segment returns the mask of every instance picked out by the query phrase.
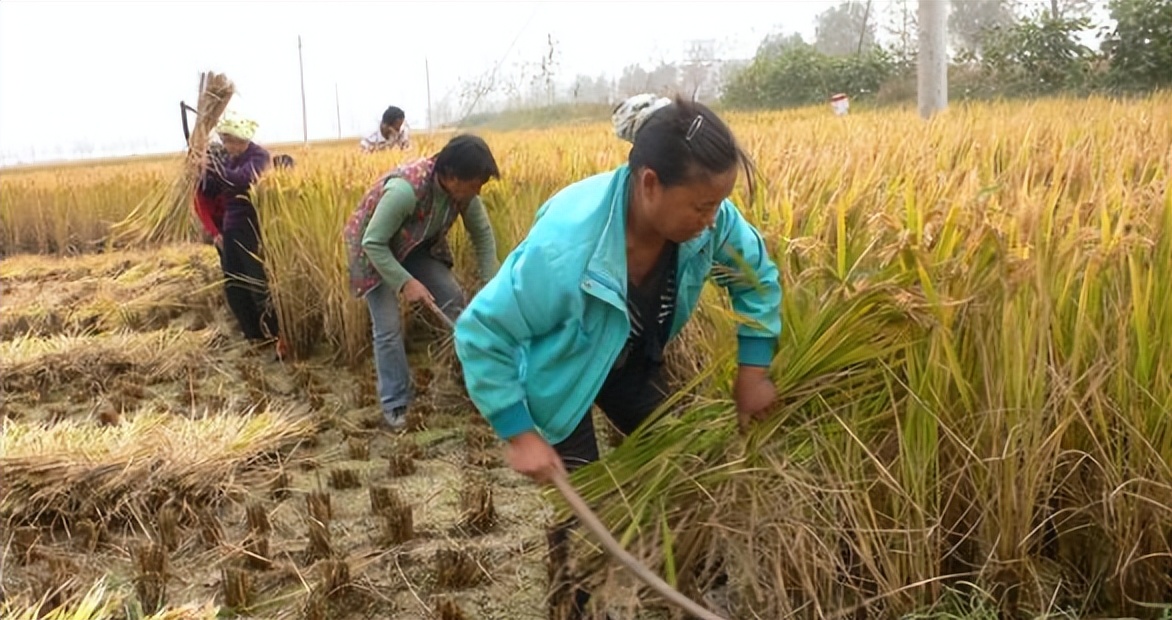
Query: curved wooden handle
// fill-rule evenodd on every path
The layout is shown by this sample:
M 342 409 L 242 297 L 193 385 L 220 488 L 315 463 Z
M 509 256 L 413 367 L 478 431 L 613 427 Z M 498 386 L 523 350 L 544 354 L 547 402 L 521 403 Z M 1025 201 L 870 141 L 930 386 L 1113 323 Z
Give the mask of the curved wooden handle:
M 682 609 L 689 614 L 702 620 L 726 620 L 720 616 L 710 611 L 684 595 L 667 583 L 623 549 L 584 501 L 577 493 L 564 474 L 559 473 L 553 479 L 554 484 L 583 524 L 596 537 L 611 556 L 664 598 Z
M 611 556 L 664 598 L 700 620 L 726 620 L 682 594 L 651 571 L 635 558 L 623 549 L 572 486 L 564 473 L 557 473 L 552 481 L 579 519 L 592 534 L 596 537 Z M 427 304 L 438 318 L 452 330 L 455 324 L 434 304 Z

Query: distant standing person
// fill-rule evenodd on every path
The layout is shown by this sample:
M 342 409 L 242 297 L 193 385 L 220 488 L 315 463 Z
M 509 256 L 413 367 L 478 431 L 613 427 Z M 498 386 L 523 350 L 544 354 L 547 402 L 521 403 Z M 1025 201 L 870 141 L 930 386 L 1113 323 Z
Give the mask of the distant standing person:
M 407 408 L 412 398 L 411 376 L 402 333 L 400 299 L 412 305 L 425 303 L 454 321 L 466 305 L 464 294 L 451 269 L 454 263 L 446 237 L 456 218 L 461 217 L 474 247 L 482 281 L 492 279 L 498 267 L 493 229 L 479 194 L 484 183 L 500 176 L 496 161 L 484 139 L 471 135 L 455 136 L 438 154 L 406 163 L 380 177 L 367 192 L 344 229 L 349 259 L 351 291 L 359 298 L 365 298 L 371 313 L 375 362 L 381 406 L 387 426 L 394 430 L 405 426 Z
M 363 151 L 368 153 L 386 149 L 399 148 L 403 150 L 410 148 L 409 130 L 405 124 L 405 112 L 397 106 L 390 106 L 384 111 L 380 124 L 379 130 L 362 140 L 360 145 Z
M 230 309 L 248 340 L 259 343 L 278 337 L 278 319 L 270 304 L 264 267 L 258 257 L 260 249 L 260 235 L 258 214 L 249 197 L 249 190 L 258 177 L 273 164 L 270 153 L 252 140 L 259 123 L 228 110 L 215 128 L 224 148 L 213 153 L 197 187 L 196 198 L 197 211 L 205 230 L 211 237 L 219 253 L 225 278 L 225 296 Z M 277 339 L 277 357 L 285 356 L 284 342 Z

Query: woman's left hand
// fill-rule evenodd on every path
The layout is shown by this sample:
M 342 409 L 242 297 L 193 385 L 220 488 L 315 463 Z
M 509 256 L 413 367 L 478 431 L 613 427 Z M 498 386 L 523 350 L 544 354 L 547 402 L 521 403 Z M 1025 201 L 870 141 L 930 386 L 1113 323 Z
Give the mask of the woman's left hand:
M 738 369 L 734 385 L 733 394 L 738 413 L 738 422 L 742 430 L 748 429 L 749 423 L 765 419 L 769 408 L 776 399 L 776 390 L 768 373 L 769 369 L 765 367 L 748 366 L 740 365 Z

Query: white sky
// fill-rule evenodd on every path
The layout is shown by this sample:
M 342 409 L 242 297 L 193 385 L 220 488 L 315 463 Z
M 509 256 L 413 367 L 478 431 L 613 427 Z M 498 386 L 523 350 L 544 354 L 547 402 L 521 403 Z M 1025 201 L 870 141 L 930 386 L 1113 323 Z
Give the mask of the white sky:
M 302 36 L 309 135 L 311 139 L 338 136 L 335 83 L 339 92 L 343 136 L 373 132 L 383 109 L 392 103 L 405 109 L 410 126 L 426 126 L 425 57 L 429 65 L 433 102 L 501 62 L 505 69 L 540 60 L 552 33 L 560 56 L 559 78 L 566 83 L 577 73 L 618 75 L 627 64 L 681 59 L 689 39 L 715 39 L 720 58 L 750 57 L 763 36 L 778 27 L 812 36 L 814 17 L 833 0 L 724 1 L 427 1 L 423 2 L 162 0 L 3 0 L 0 4 L 0 163 L 76 157 L 91 149 L 93 156 L 182 149 L 183 143 L 177 101 L 195 104 L 200 71 L 224 71 L 238 86 L 232 106 L 259 119 L 258 142 L 295 141 L 303 136 L 296 36 Z
M 554 37 L 560 59 L 557 78 L 565 85 L 577 74 L 619 76 L 625 65 L 682 60 L 689 40 L 712 40 L 719 58 L 750 58 L 762 38 L 773 31 L 797 32 L 812 41 L 816 15 L 839 0 L 485 0 L 367 1 L 95 0 L 0 0 L 0 165 L 28 161 L 180 150 L 184 147 L 177 102 L 196 104 L 199 72 L 209 70 L 225 72 L 238 86 L 232 106 L 259 120 L 258 142 L 300 141 L 303 129 L 296 38 L 302 35 L 309 139 L 332 138 L 339 134 L 334 85 L 338 85 L 342 135 L 357 136 L 375 130 L 382 111 L 392 103 L 405 109 L 409 126 L 424 127 L 427 119 L 425 57 L 429 65 L 433 103 L 499 64 L 511 72 L 521 63 L 537 63 L 547 50 L 547 34 Z M 880 18 L 894 0 L 874 0 Z

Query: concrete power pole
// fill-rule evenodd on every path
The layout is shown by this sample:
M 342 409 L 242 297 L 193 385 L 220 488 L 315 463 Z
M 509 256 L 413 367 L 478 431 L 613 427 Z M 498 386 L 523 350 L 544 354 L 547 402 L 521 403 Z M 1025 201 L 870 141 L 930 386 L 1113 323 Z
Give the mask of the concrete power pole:
M 919 29 L 919 52 L 917 66 L 918 88 L 918 109 L 920 116 L 926 119 L 946 108 L 948 99 L 947 72 L 948 67 L 947 44 L 947 18 L 950 0 L 919 0 L 918 5 Z
M 303 143 L 308 145 L 307 124 L 306 101 L 305 91 L 301 36 L 298 34 L 298 45 L 299 67 L 300 78 L 303 121 Z
M 425 56 L 425 73 L 427 102 L 427 124 L 428 132 L 433 132 L 434 130 L 432 115 L 432 107 L 430 85 L 430 74 L 429 69 L 428 60 Z

